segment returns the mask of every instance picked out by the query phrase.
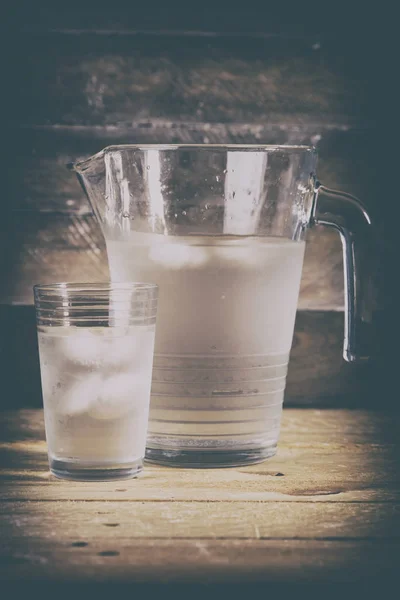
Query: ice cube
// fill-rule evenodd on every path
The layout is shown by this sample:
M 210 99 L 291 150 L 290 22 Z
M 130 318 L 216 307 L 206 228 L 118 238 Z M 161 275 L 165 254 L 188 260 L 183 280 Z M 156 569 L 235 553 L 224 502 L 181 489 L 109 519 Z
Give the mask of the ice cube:
M 57 408 L 57 412 L 64 415 L 71 416 L 79 415 L 88 411 L 90 406 L 95 404 L 102 388 L 102 377 L 98 374 L 88 374 L 76 380 L 71 374 L 71 379 L 69 384 L 64 387 L 61 383 Z
M 260 268 L 260 253 L 250 244 L 246 245 L 242 244 L 234 244 L 230 245 L 222 245 L 214 249 L 214 255 L 216 260 L 218 260 L 220 264 L 231 268 L 233 267 L 237 268 L 241 266 L 247 268 Z
M 192 246 L 176 243 L 166 243 L 152 246 L 149 253 L 149 258 L 153 261 L 171 269 L 178 269 L 186 267 L 193 268 L 198 267 L 206 263 L 208 258 L 206 248 L 199 246 Z
M 101 336 L 91 331 L 82 328 L 82 331 L 78 331 L 66 336 L 60 340 L 60 352 L 62 352 L 67 359 L 76 364 L 88 366 L 98 362 L 101 357 L 104 346 L 104 341 Z
M 107 341 L 107 345 L 101 361 L 107 366 L 125 366 L 128 364 L 134 364 L 136 358 L 140 356 L 141 352 L 140 340 L 138 336 L 132 335 L 117 335 L 111 338 Z
M 109 377 L 103 381 L 100 392 L 90 407 L 89 413 L 93 418 L 102 419 L 114 419 L 120 417 L 133 410 L 141 411 L 145 410 L 149 401 L 150 389 L 150 377 L 143 378 L 131 373 L 122 373 Z
M 152 360 L 155 333 L 153 329 L 137 326 L 137 327 L 128 327 L 126 335 L 122 335 L 118 332 L 108 341 L 107 350 L 102 358 L 104 365 L 120 369 L 125 368 L 128 364 L 131 369 L 137 371 L 145 369 L 147 372 L 148 367 Z

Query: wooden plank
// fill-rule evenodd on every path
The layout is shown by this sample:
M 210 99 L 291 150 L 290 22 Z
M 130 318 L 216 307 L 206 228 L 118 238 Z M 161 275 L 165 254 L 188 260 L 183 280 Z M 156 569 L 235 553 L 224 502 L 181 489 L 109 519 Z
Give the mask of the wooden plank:
M 265 122 L 275 115 L 300 114 L 323 118 L 341 115 L 358 119 L 372 110 L 375 97 L 369 71 L 358 68 L 359 62 L 354 63 L 356 42 L 346 46 L 343 39 L 326 40 L 318 45 L 308 37 L 284 37 L 247 38 L 245 45 L 239 37 L 202 37 L 160 36 L 155 45 L 153 36 L 107 36 L 79 35 L 79 45 L 75 35 L 36 35 L 25 32 L 16 42 L 16 46 L 28 45 L 31 51 L 18 53 L 14 64 L 19 83 L 13 109 L 18 121 L 23 113 L 23 123 L 114 124 L 140 119 L 158 118 L 218 122 Z M 336 54 L 339 42 L 343 51 L 340 59 Z M 29 96 L 29 112 L 23 109 Z
M 387 582 L 389 577 L 393 578 L 398 567 L 396 558 L 399 548 L 398 543 L 391 541 L 373 541 L 247 540 L 135 540 L 122 545 L 116 542 L 83 547 L 66 547 L 56 542 L 26 546 L 11 548 L 2 556 L 1 577 L 3 582 L 46 582 L 91 583 L 108 582 L 113 584 L 112 591 L 118 590 L 115 583 L 194 583 L 206 585 L 212 583 L 294 583 L 361 582 L 367 583 L 379 579 Z M 103 592 L 108 588 L 101 587 Z
M 56 543 L 55 552 L 60 545 L 71 546 L 74 541 L 83 541 L 93 546 L 126 546 L 136 539 L 193 539 L 219 539 L 282 540 L 293 539 L 329 541 L 345 539 L 394 539 L 400 542 L 400 505 L 375 504 L 327 503 L 253 502 L 225 501 L 208 503 L 184 502 L 146 502 L 142 503 L 118 502 L 55 502 L 49 503 L 29 501 L 25 502 L 3 502 L 0 523 L 3 544 L 19 547 L 40 540 L 43 545 Z M 57 522 L 57 540 L 54 540 L 54 527 Z
M 335 478 L 334 468 L 328 460 L 328 452 L 323 455 L 319 454 L 318 460 L 311 464 L 311 475 L 304 484 L 292 478 L 286 486 L 282 484 L 281 491 L 273 491 L 276 487 L 272 478 L 278 473 L 277 468 L 287 467 L 288 460 L 273 459 L 268 463 L 272 471 L 268 472 L 243 472 L 248 477 L 238 474 L 229 478 L 222 473 L 213 471 L 209 476 L 203 473 L 195 477 L 176 471 L 167 473 L 149 465 L 135 485 L 131 482 L 119 482 L 125 487 L 115 487 L 119 483 L 90 484 L 74 484 L 57 481 L 48 473 L 45 453 L 31 468 L 6 470 L 0 481 L 3 500 L 18 502 L 40 501 L 45 503 L 79 501 L 132 502 L 140 504 L 144 502 L 192 502 L 200 504 L 207 502 L 261 502 L 267 504 L 278 502 L 286 502 L 293 505 L 312 504 L 389 504 L 400 502 L 400 492 L 391 479 L 388 484 L 384 478 L 388 471 L 384 468 L 390 461 L 385 457 L 367 469 L 360 481 L 349 482 L 347 478 L 357 472 L 355 462 L 350 466 L 351 474 Z M 374 481 L 375 468 L 383 468 L 382 481 Z M 392 461 L 389 466 L 393 473 L 396 464 Z M 300 466 L 300 474 L 305 475 L 306 469 Z M 310 453 L 303 459 L 311 462 Z M 333 477 L 333 482 L 327 482 L 328 475 Z M 38 466 L 43 465 L 43 470 L 38 472 Z M 292 451 L 292 459 L 296 457 L 296 453 Z M 361 461 L 366 464 L 365 454 Z M 323 476 L 326 464 L 328 470 Z M 338 453 L 337 458 L 344 460 Z M 182 480 L 177 485 L 177 478 Z M 244 490 L 249 485 L 248 491 Z
M 54 214 L 24 213 L 15 212 L 3 221 L 1 227 L 3 234 L 0 244 L 3 259 L 0 265 L 1 282 L 0 287 L 1 303 L 19 303 L 33 304 L 33 285 L 37 283 L 47 283 L 59 281 L 103 281 L 108 279 L 108 268 L 104 240 L 99 227 L 93 216 L 79 217 L 65 217 Z
M 389 394 L 383 397 L 379 390 L 381 380 L 388 381 L 395 373 L 384 360 L 385 354 L 370 364 L 350 365 L 344 362 L 342 355 L 343 333 L 343 312 L 298 311 L 296 319 L 293 345 L 289 366 L 285 399 L 286 405 L 340 406 L 366 406 L 385 407 L 397 404 L 397 397 Z M 0 341 L 0 373 L 3 385 L 0 401 L 1 408 L 41 407 L 41 388 L 34 308 L 30 306 L 4 306 L 0 307 L 0 323 L 2 334 Z
M 396 438 L 400 416 L 365 411 L 293 409 L 285 409 L 277 456 L 260 464 L 232 469 L 212 469 L 208 470 L 174 469 L 147 465 L 139 479 L 120 482 L 83 483 L 58 480 L 49 475 L 43 421 L 42 411 L 14 411 L 3 415 L 1 422 L 0 460 L 3 466 L 0 482 L 3 489 L 2 500 L 35 501 L 111 501 L 140 503 L 145 501 L 172 502 L 188 501 L 201 503 L 228 501 L 252 502 L 323 503 L 331 504 L 398 501 L 400 497 L 400 481 L 398 467 L 399 454 Z

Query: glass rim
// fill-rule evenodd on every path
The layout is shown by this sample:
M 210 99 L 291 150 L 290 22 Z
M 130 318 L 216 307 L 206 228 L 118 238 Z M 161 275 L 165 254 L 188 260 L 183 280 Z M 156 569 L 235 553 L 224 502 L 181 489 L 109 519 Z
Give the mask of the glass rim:
M 158 284 L 150 282 L 132 282 L 129 281 L 125 282 L 61 282 L 41 284 L 39 283 L 33 286 L 34 292 L 59 292 L 63 291 L 76 292 L 105 292 L 118 291 L 127 292 L 136 290 L 141 291 L 145 291 L 158 290 Z
M 169 144 L 165 144 L 132 144 L 110 145 L 105 147 L 102 152 L 112 151 L 118 149 L 157 150 L 172 150 L 176 151 L 181 149 L 186 150 L 193 148 L 193 149 L 206 151 L 211 150 L 224 150 L 237 151 L 248 150 L 257 151 L 280 150 L 289 152 L 298 151 L 305 151 L 313 153 L 317 152 L 315 147 L 311 145 L 295 145 L 273 144 L 189 144 Z

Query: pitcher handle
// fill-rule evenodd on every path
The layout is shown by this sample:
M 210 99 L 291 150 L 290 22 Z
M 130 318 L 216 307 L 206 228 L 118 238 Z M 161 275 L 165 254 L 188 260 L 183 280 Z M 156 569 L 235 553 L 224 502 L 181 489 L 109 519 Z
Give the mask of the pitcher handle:
M 345 305 L 344 326 L 344 338 L 343 357 L 348 362 L 367 360 L 370 356 L 371 336 L 372 296 L 372 285 L 371 252 L 373 241 L 371 219 L 361 201 L 349 194 L 330 189 L 316 182 L 312 213 L 311 224 L 319 224 L 336 229 L 340 234 L 343 252 Z

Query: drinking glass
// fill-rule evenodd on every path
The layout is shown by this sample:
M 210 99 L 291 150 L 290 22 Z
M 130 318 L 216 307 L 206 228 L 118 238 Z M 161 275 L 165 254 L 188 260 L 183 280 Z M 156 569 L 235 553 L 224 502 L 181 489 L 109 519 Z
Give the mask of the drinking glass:
M 134 477 L 142 470 L 147 431 L 158 293 L 158 288 L 155 284 L 129 282 L 125 283 L 58 283 L 34 286 L 45 424 L 50 470 L 55 476 L 68 479 L 89 480 L 124 479 Z

